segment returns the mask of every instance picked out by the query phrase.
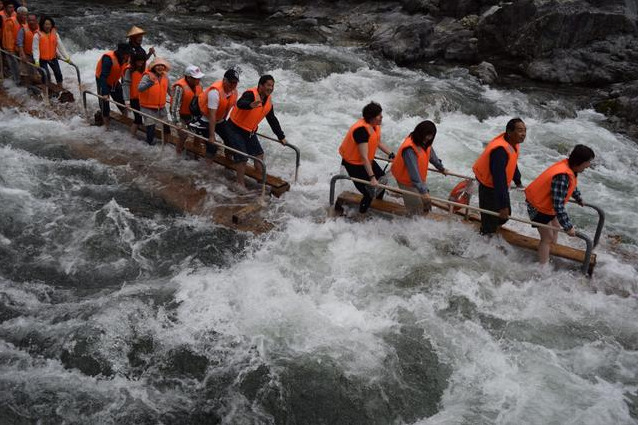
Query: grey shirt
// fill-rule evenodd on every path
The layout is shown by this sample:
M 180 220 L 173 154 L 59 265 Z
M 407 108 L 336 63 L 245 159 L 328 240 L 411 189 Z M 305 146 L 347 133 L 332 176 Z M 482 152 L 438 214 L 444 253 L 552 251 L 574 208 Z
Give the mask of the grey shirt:
M 420 194 L 424 194 L 429 192 L 426 182 L 422 181 L 419 173 L 417 156 L 414 150 L 406 148 L 402 153 L 402 156 L 408 171 L 413 186 L 417 189 Z M 430 154 L 429 162 L 436 167 L 439 171 L 443 171 L 444 169 L 442 162 L 437 156 L 433 148 L 432 147 Z

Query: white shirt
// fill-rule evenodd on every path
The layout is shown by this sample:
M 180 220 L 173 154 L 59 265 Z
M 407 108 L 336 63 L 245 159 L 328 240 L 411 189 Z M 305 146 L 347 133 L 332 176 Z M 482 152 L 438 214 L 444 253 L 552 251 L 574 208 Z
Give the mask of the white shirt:
M 34 35 L 32 45 L 33 57 L 35 62 L 39 61 L 40 57 L 39 46 L 40 37 L 40 33 L 38 30 Z M 59 35 L 56 30 L 57 44 L 57 56 L 64 58 L 69 57 L 69 56 L 65 48 Z
M 209 91 L 207 99 L 207 105 L 209 110 L 214 109 L 218 110 L 220 99 L 218 91 L 219 90 L 213 89 Z M 225 93 L 225 98 L 229 98 L 234 94 L 235 90 L 229 93 Z M 201 118 L 203 121 L 208 122 L 208 117 L 204 113 Z M 225 117 L 218 122 L 222 122 L 227 117 Z

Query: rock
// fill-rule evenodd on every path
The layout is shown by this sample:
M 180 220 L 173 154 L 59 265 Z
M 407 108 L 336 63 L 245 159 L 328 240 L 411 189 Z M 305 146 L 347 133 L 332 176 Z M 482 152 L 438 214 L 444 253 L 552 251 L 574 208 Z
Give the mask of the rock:
M 474 66 L 469 67 L 470 74 L 477 77 L 486 84 L 492 84 L 499 78 L 494 66 L 490 63 L 484 61 L 479 64 Z
M 628 12 L 623 0 L 615 0 L 599 8 L 584 1 L 560 2 L 541 0 L 527 0 L 494 6 L 482 14 L 477 24 L 478 51 L 481 56 L 538 80 L 550 82 L 601 84 L 634 79 L 637 74 L 637 15 Z
M 194 10 L 198 13 L 207 13 L 211 12 L 211 8 L 209 6 L 205 5 L 202 5 L 198 7 Z

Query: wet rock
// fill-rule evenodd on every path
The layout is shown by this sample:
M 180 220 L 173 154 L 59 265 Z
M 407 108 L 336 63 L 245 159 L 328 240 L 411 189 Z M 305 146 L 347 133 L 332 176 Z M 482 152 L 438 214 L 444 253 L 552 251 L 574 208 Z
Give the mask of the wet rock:
M 207 358 L 201 355 L 196 354 L 189 348 L 185 346 L 173 350 L 168 354 L 168 358 L 166 364 L 163 368 L 166 373 L 173 374 L 180 376 L 188 376 L 200 380 L 204 379 L 207 367 L 208 367 L 209 363 Z
M 492 84 L 499 78 L 494 66 L 490 63 L 484 61 L 479 64 L 469 68 L 469 73 L 477 77 L 483 82 L 487 84 Z
M 72 344 L 67 344 L 67 348 L 63 349 L 60 356 L 60 360 L 66 369 L 78 369 L 83 373 L 90 376 L 112 376 L 113 372 L 108 361 L 102 358 L 99 353 L 95 352 L 94 345 L 100 337 L 94 333 L 86 336 L 78 336 L 74 339 Z

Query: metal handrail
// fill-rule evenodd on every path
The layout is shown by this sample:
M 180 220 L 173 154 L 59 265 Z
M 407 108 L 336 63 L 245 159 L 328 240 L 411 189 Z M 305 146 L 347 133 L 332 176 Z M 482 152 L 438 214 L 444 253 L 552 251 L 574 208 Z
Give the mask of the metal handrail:
M 13 53 L 3 49 L 0 49 L 0 53 L 1 52 L 7 55 L 12 56 L 21 62 L 26 64 L 36 69 L 42 75 L 44 84 L 44 93 L 43 100 L 47 105 L 50 103 L 49 98 L 49 80 L 47 76 L 47 72 L 41 67 L 21 58 Z M 0 55 L 0 65 L 1 69 L 0 74 L 4 80 L 4 66 L 3 62 L 2 55 Z
M 369 181 L 351 177 L 346 175 L 336 175 L 331 178 L 330 185 L 330 205 L 334 205 L 335 197 L 335 187 L 337 180 L 350 180 L 354 182 L 399 193 L 421 198 L 420 194 L 378 183 L 376 186 Z M 585 241 L 586 246 L 584 259 L 582 265 L 582 271 L 585 275 L 589 275 L 590 258 L 594 245 L 591 239 L 582 232 L 575 232 L 575 236 Z M 431 197 L 432 200 L 445 204 L 451 207 L 457 207 L 464 208 L 486 214 L 499 217 L 500 215 L 496 212 L 451 201 L 434 197 Z M 532 222 L 532 221 L 512 216 L 506 218 L 516 221 L 531 225 L 535 227 L 544 228 L 565 233 L 567 231 L 545 224 Z
M 105 101 L 112 103 L 121 108 L 129 110 L 136 114 L 140 114 L 157 122 L 175 129 L 179 132 L 183 132 L 193 136 L 195 138 L 202 139 L 205 143 L 209 143 L 208 139 L 195 133 L 153 116 L 141 111 L 136 110 L 128 106 L 115 101 L 108 97 L 97 94 L 87 90 L 83 90 L 82 93 L 84 108 L 87 111 L 87 100 L 86 95 L 89 94 Z M 255 161 L 261 164 L 262 171 L 261 184 L 262 187 L 261 192 L 261 199 L 263 199 L 266 191 L 266 180 L 267 176 L 266 167 L 264 161 L 256 157 L 230 147 L 218 142 L 214 142 L 213 144 L 221 147 L 225 150 L 228 150 Z
M 279 140 L 275 138 L 261 134 L 256 132 L 256 135 L 266 139 L 269 140 L 277 142 L 284 146 L 294 150 L 296 157 L 296 166 L 294 176 L 294 183 L 298 182 L 297 181 L 298 175 L 298 170 L 300 166 L 300 155 L 301 157 L 300 151 L 298 147 L 288 142 L 284 144 Z
M 451 176 L 458 177 L 462 179 L 475 179 L 475 177 L 467 176 L 448 171 L 445 173 L 437 169 L 429 167 L 429 171 L 436 172 L 447 176 Z M 381 157 L 379 156 L 375 156 L 374 159 L 388 162 L 392 162 L 393 161 L 388 158 Z
M 605 218 L 605 213 L 603 209 L 596 205 L 587 203 L 583 203 L 582 206 L 591 208 L 595 210 L 598 214 L 599 218 L 595 233 L 593 239 L 593 245 L 594 249 L 598 244 L 603 229 Z M 570 202 L 576 204 L 580 204 L 574 200 L 570 200 Z
M 82 84 L 80 71 L 78 66 L 74 63 L 70 61 L 67 61 L 69 62 L 63 60 L 63 62 L 64 62 L 71 66 L 75 68 L 78 83 L 78 87 L 79 93 L 82 93 L 83 89 L 82 88 Z M 86 104 L 83 104 L 85 108 L 85 116 L 87 112 L 86 109 Z

